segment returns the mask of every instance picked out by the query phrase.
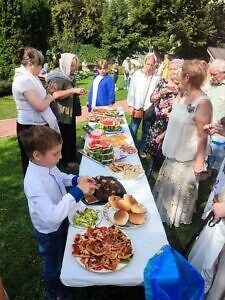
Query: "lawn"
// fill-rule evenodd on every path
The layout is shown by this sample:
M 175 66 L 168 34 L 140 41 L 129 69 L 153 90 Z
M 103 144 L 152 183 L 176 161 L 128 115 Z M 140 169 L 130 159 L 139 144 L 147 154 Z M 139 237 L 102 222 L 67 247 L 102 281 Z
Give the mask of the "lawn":
M 11 300 L 44 300 L 44 295 L 42 277 L 42 270 L 41 260 L 38 253 L 36 241 L 35 241 L 29 216 L 27 204 L 23 191 L 23 180 L 19 152 L 16 137 L 0 139 L 0 206 L 0 275 L 2 278 Z M 199 197 L 196 209 L 197 213 L 194 216 L 192 225 L 183 225 L 178 228 L 170 228 L 165 225 L 165 228 L 169 241 L 174 248 L 181 251 L 200 224 L 200 217 L 213 183 L 215 177 L 204 181 L 200 185 Z M 112 287 L 107 286 L 101 287 L 78 288 L 74 289 L 77 300 L 110 300 L 122 298 L 129 300 L 144 299 L 144 292 L 142 287 Z M 79 123 L 77 127 L 77 134 L 78 148 L 83 148 L 83 143 L 82 137 L 84 134 L 82 127 L 85 123 Z M 149 182 L 152 187 L 157 176 L 157 168 Z M 142 160 L 144 168 L 147 169 L 150 163 L 150 158 Z M 0 100 L 0 112 L 5 104 L 2 98 Z M 120 90 L 122 96 L 126 91 Z M 126 115 L 128 122 L 130 117 Z M 84 81 L 81 85 L 85 85 Z M 12 115 L 12 110 L 9 114 Z

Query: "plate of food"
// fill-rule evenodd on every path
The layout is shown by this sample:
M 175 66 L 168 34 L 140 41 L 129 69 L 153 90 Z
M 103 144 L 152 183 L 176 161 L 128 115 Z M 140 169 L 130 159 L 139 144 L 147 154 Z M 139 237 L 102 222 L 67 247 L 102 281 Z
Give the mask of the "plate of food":
M 94 177 L 95 181 L 98 186 L 98 190 L 95 190 L 94 194 L 86 196 L 85 197 L 85 198 L 81 200 L 87 205 L 102 205 L 108 202 L 108 197 L 112 195 L 118 196 L 122 196 L 127 193 L 124 187 L 115 177 L 109 176 L 96 176 L 98 177 Z
M 136 154 L 137 152 L 137 148 L 135 146 L 129 145 L 123 145 L 119 147 L 118 146 L 118 151 L 121 153 L 128 155 L 132 154 Z
M 112 162 L 107 168 L 109 173 L 110 173 L 117 178 L 121 180 L 140 179 L 144 174 L 144 170 L 141 165 L 136 165 L 128 163 L 122 162 Z
M 118 133 L 114 134 L 109 134 L 111 135 L 106 134 L 101 136 L 100 138 L 101 140 L 109 142 L 113 147 L 118 147 L 131 144 L 132 142 L 132 138 L 127 137 L 127 135 L 123 133 Z
M 114 196 L 110 196 L 108 203 L 106 203 L 103 209 L 103 215 L 105 219 L 110 225 L 114 224 L 122 228 L 134 228 L 139 227 L 147 223 L 148 219 L 148 212 L 145 206 L 138 202 L 133 196 L 125 193 L 123 197 Z
M 87 270 L 90 271 L 103 274 L 118 271 L 127 266 L 127 265 L 131 260 L 134 254 L 134 249 L 133 244 L 131 240 L 127 234 L 117 226 L 113 225 L 109 227 L 99 227 L 89 228 L 82 233 L 75 236 L 72 246 L 72 254 L 80 265 Z
M 101 212 L 100 210 L 86 207 L 84 208 L 74 208 L 70 213 L 68 217 L 70 224 L 74 227 L 85 228 L 92 227 L 98 225 L 101 221 L 102 217 Z

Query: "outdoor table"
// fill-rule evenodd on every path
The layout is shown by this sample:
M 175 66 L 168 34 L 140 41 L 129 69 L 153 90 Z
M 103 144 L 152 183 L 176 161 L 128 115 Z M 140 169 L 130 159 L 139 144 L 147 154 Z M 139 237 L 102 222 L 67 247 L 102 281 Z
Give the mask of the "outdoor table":
M 60 278 L 64 285 L 72 287 L 81 287 L 98 285 L 134 286 L 143 284 L 143 271 L 148 261 L 163 245 L 168 244 L 167 238 L 157 209 L 153 198 L 149 184 L 145 175 L 140 178 L 135 180 L 120 180 L 125 189 L 128 194 L 132 194 L 138 202 L 142 203 L 147 208 L 148 214 L 148 220 L 145 224 L 135 228 L 124 228 L 124 230 L 132 241 L 134 248 L 134 254 L 131 260 L 125 267 L 118 271 L 107 273 L 98 273 L 86 270 L 81 266 L 71 254 L 72 244 L 76 233 L 81 233 L 86 230 L 70 226 L 69 227 Z M 99 175 L 106 176 L 111 176 L 106 167 L 100 165 L 86 157 L 84 155 L 81 160 L 80 171 L 80 176 L 85 176 L 83 175 L 94 177 Z M 123 161 L 135 164 L 141 164 L 138 154 L 131 154 Z M 129 139 L 133 142 L 127 123 L 122 126 Z M 102 221 L 98 226 L 109 225 L 102 216 Z M 94 205 L 93 207 L 101 210 L 103 209 L 103 205 Z

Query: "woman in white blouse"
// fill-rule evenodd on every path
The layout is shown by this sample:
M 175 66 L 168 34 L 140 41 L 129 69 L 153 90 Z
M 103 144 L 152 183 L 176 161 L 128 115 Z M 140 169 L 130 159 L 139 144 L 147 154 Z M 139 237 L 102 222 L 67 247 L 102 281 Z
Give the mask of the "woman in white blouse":
M 15 69 L 15 73 L 12 88 L 13 96 L 16 103 L 18 116 L 17 117 L 17 136 L 21 154 L 23 173 L 25 175 L 29 160 L 29 159 L 25 152 L 19 136 L 21 132 L 35 125 L 46 125 L 59 132 L 59 129 L 56 118 L 49 106 L 54 99 L 50 94 L 46 94 L 46 91 L 38 77 L 44 62 L 44 58 L 41 52 L 31 47 L 26 47 L 24 48 L 20 48 L 17 52 L 17 57 L 21 65 L 20 67 Z
M 168 225 L 178 227 L 181 223 L 188 224 L 192 223 L 192 218 L 198 194 L 198 186 L 199 176 L 204 169 L 204 164 L 206 156 L 207 138 L 207 134 L 204 129 L 205 125 L 210 123 L 212 116 L 212 105 L 207 95 L 201 90 L 201 86 L 206 76 L 206 71 L 201 61 L 197 60 L 186 60 L 182 67 L 182 76 L 181 81 L 186 91 L 183 98 L 174 106 L 170 116 L 168 125 L 162 147 L 162 151 L 165 159 L 161 168 L 154 188 L 153 193 L 161 218 L 163 222 L 167 222 Z
M 149 53 L 144 60 L 144 67 L 136 71 L 132 76 L 129 89 L 127 102 L 132 114 L 133 109 L 146 111 L 152 104 L 150 101 L 150 97 L 154 90 L 159 80 L 158 76 L 154 74 L 155 68 L 157 61 L 157 59 L 154 53 Z M 139 146 L 140 156 L 144 157 L 143 149 L 145 144 L 145 140 L 147 135 L 149 126 L 150 126 L 150 122 L 145 121 L 144 118 L 139 118 L 131 117 L 131 121 L 129 127 L 132 135 L 135 140 L 136 138 L 137 132 L 140 125 L 141 121 L 143 121 L 142 126 L 142 132 L 141 141 Z

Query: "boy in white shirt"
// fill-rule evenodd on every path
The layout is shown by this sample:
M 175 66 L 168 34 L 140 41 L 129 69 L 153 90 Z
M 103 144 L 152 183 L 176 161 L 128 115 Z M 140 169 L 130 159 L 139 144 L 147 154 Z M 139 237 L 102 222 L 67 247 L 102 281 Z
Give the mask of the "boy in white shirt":
M 84 176 L 80 177 L 64 173 L 59 170 L 56 165 L 61 158 L 62 138 L 57 132 L 46 126 L 34 126 L 21 133 L 21 139 L 26 152 L 30 159 L 24 182 L 24 190 L 27 198 L 31 220 L 34 227 L 35 236 L 39 244 L 39 251 L 43 258 L 44 262 L 44 277 L 47 299 L 63 300 L 70 299 L 69 292 L 62 284 L 59 278 L 66 240 L 68 225 L 68 214 L 75 202 L 79 202 L 85 194 L 92 194 L 97 187 L 93 178 Z M 67 194 L 66 187 L 71 186 L 73 187 Z

